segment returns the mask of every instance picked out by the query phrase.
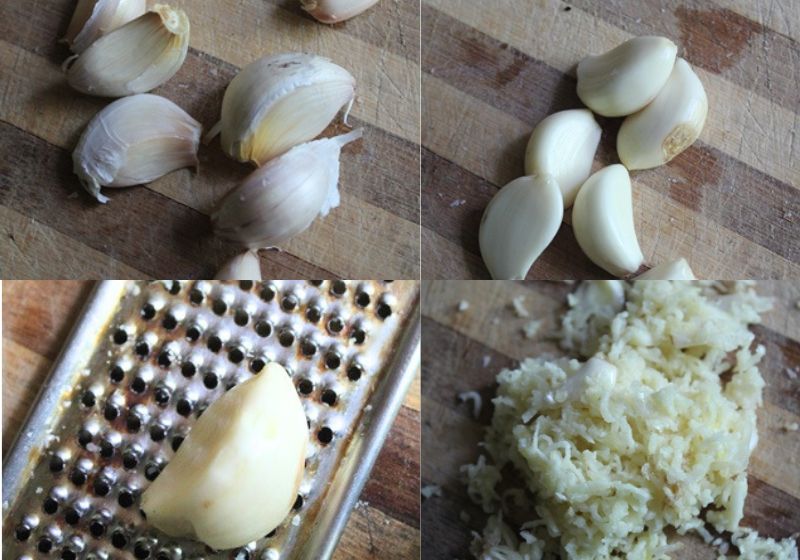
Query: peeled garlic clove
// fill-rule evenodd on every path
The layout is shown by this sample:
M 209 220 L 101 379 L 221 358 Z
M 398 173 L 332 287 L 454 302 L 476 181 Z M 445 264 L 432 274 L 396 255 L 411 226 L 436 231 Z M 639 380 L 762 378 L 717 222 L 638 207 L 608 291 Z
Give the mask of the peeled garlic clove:
M 652 268 L 646 272 L 636 277 L 637 280 L 697 280 L 686 259 L 681 258 L 676 260 L 662 263 Z
M 341 22 L 351 18 L 365 11 L 372 6 L 379 0 L 301 0 L 302 8 L 320 22 L 330 24 Z
M 141 505 L 149 523 L 170 536 L 194 538 L 217 550 L 234 548 L 263 537 L 277 527 L 289 512 L 297 496 L 297 491 L 303 476 L 308 434 L 304 410 L 290 377 L 284 368 L 272 361 L 258 374 L 225 393 L 212 403 L 197 420 L 176 454 L 157 478 L 143 493 Z
M 288 53 L 263 58 L 246 66 L 231 82 L 224 95 L 220 122 L 212 130 L 210 137 L 221 131 L 221 145 L 224 152 L 236 160 L 261 165 L 295 146 L 313 139 L 321 133 L 345 105 L 351 104 L 354 98 L 355 80 L 349 72 L 325 58 L 308 54 Z
M 64 40 L 73 52 L 79 54 L 86 50 L 92 43 L 102 36 L 143 15 L 146 11 L 146 0 L 79 0 L 75 11 L 71 20 Z
M 674 65 L 678 47 L 670 40 L 662 37 L 636 37 L 601 55 L 585 57 L 577 66 L 577 93 L 582 102 L 596 113 L 611 117 L 629 115 L 641 109 L 654 99 L 669 77 Z
M 561 190 L 565 208 L 569 208 L 573 203 L 578 190 L 585 180 L 589 177 L 594 156 L 601 137 L 601 129 L 588 109 L 577 109 L 558 112 L 547 117 L 536 126 L 527 145 L 525 160 L 525 175 L 543 174 L 552 175 L 556 180 Z
M 117 97 L 150 91 L 170 79 L 183 64 L 188 50 L 190 23 L 184 11 L 161 4 L 156 4 L 145 14 L 96 40 L 81 54 L 66 60 L 68 83 L 78 91 L 96 96 Z
M 641 111 L 624 119 L 617 138 L 617 150 L 621 161 L 630 170 L 653 168 L 668 162 L 686 149 L 698 139 L 704 125 L 708 109 L 707 96 L 700 80 L 685 60 L 679 57 L 666 84 L 653 101 Z
M 260 263 L 258 255 L 255 251 L 250 250 L 233 258 L 224 265 L 217 274 L 215 280 L 245 280 L 262 281 Z
M 492 199 L 484 212 L 480 226 L 479 243 L 482 257 L 493 279 L 524 279 L 532 265 L 556 235 L 563 217 L 563 202 L 558 183 L 551 175 L 523 176 L 507 184 Z
M 299 145 L 255 171 L 224 197 L 212 217 L 215 233 L 224 238 L 239 242 L 250 248 L 258 248 L 274 246 L 304 231 L 319 216 L 326 216 L 330 210 L 338 206 L 340 200 L 338 188 L 340 150 L 346 144 L 362 136 L 362 130 L 358 129 L 344 135 L 314 141 Z
M 106 107 L 92 119 L 83 133 L 73 153 L 73 168 L 85 189 L 99 201 L 105 203 L 108 199 L 100 193 L 101 186 L 116 187 L 126 187 L 150 182 L 172 171 L 185 167 L 198 166 L 197 153 L 201 132 L 201 125 L 174 103 L 165 98 L 150 94 L 140 94 L 117 100 Z
M 590 176 L 580 189 L 576 198 L 572 212 L 572 223 L 575 236 L 582 250 L 594 263 L 610 273 L 619 277 L 636 271 L 642 263 L 643 256 L 637 240 L 634 225 L 631 184 L 627 169 L 618 163 L 604 168 Z

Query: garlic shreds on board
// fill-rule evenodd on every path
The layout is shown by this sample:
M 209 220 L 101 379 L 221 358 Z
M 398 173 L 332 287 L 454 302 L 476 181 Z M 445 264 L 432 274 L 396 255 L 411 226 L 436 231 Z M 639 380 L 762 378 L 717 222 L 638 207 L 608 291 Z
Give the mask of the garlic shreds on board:
M 64 39 L 74 53 L 82 53 L 96 40 L 102 36 L 143 15 L 146 11 L 146 0 L 79 0 Z
M 224 95 L 220 122 L 211 130 L 206 141 L 220 133 L 222 150 L 235 160 L 261 165 L 295 146 L 313 139 L 325 129 L 344 106 L 352 104 L 355 93 L 355 80 L 349 72 L 325 58 L 302 53 L 288 53 L 263 58 L 248 65 L 232 80 Z
M 234 257 L 225 264 L 220 270 L 215 277 L 216 280 L 247 280 L 260 281 L 262 280 L 260 264 L 260 260 L 257 253 L 251 249 Z
M 302 8 L 320 22 L 330 24 L 341 22 L 356 16 L 365 11 L 377 3 L 378 0 L 301 0 Z
M 68 83 L 75 89 L 86 94 L 109 97 L 118 97 L 150 91 L 170 79 L 183 64 L 188 50 L 190 27 L 188 18 L 183 11 L 163 4 L 156 4 L 146 13 L 96 40 L 82 54 L 73 56 L 65 62 Z
M 83 133 L 73 153 L 73 168 L 85 189 L 99 201 L 105 203 L 108 199 L 100 193 L 100 187 L 126 187 L 150 182 L 174 170 L 198 165 L 197 152 L 201 134 L 201 125 L 182 109 L 168 99 L 152 94 L 140 94 L 119 99 L 107 106 L 92 119 Z
M 241 184 L 225 195 L 212 217 L 215 233 L 224 238 L 236 241 L 252 249 L 272 247 L 304 231 L 319 216 L 326 216 L 330 210 L 338 206 L 340 199 L 338 188 L 340 150 L 344 145 L 362 136 L 362 130 L 358 129 L 349 133 L 331 138 L 321 139 L 296 146 L 281 156 L 272 160 L 249 175 Z

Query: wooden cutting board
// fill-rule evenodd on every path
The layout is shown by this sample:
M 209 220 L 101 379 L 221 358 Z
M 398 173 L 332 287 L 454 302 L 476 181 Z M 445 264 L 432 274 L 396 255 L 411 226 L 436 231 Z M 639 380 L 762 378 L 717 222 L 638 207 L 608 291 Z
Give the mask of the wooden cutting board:
M 796 0 L 777 0 L 765 3 L 746 0 L 679 1 L 633 0 L 499 0 L 491 3 L 468 0 L 422 0 L 423 137 L 423 278 L 488 278 L 488 273 L 480 259 L 477 239 L 481 213 L 498 188 L 523 174 L 524 149 L 533 127 L 546 116 L 560 110 L 583 107 L 576 95 L 575 65 L 586 55 L 601 53 L 636 35 L 664 35 L 679 45 L 679 54 L 691 63 L 709 95 L 709 114 L 699 141 L 665 167 L 632 173 L 635 225 L 647 267 L 684 256 L 700 278 L 792 278 L 800 273 L 800 156 L 798 108 L 800 104 L 800 14 Z M 556 238 L 528 274 L 529 278 L 554 279 L 608 276 L 585 257 L 575 240 L 568 215 Z M 594 170 L 618 161 L 614 144 L 621 119 L 597 118 L 604 131 Z
M 3 457 L 9 449 L 28 412 L 35 402 L 36 396 L 92 288 L 92 282 L 64 281 L 38 282 L 6 281 L 2 283 L 3 304 L 2 309 Z M 341 560 L 349 559 L 418 558 L 420 549 L 419 509 L 420 386 L 418 377 L 408 393 L 356 507 L 351 515 L 334 558 Z
M 564 309 L 565 296 L 572 288 L 565 283 L 536 283 L 437 281 L 425 283 L 423 294 L 423 397 L 422 485 L 437 484 L 443 488 L 443 496 L 425 500 L 422 505 L 423 558 L 467 558 L 471 529 L 481 531 L 485 520 L 480 508 L 471 504 L 459 475 L 459 466 L 477 460 L 484 427 L 491 422 L 491 400 L 496 390 L 495 376 L 502 368 L 515 366 L 521 358 L 558 350 L 554 344 L 544 340 L 545 334 L 555 328 Z M 758 287 L 760 294 L 774 297 L 774 309 L 763 317 L 764 324 L 753 329 L 758 342 L 766 346 L 766 355 L 759 367 L 766 381 L 763 406 L 758 413 L 759 443 L 751 459 L 748 478 L 749 488 L 743 524 L 771 537 L 783 538 L 800 531 L 800 432 L 787 432 L 782 429 L 787 423 L 800 421 L 800 379 L 790 379 L 785 368 L 800 366 L 800 284 L 762 282 Z M 678 556 L 683 560 L 712 560 L 717 556 L 697 537 L 681 537 L 685 547 Z M 457 403 L 457 394 L 469 390 L 479 390 L 484 404 L 479 420 L 473 419 L 470 405 Z M 522 334 L 522 326 L 532 319 L 542 319 L 541 336 L 529 341 Z M 511 308 L 513 297 L 522 296 L 531 318 L 519 318 Z M 468 302 L 469 308 L 459 313 L 458 305 L 461 300 Z M 463 510 L 472 518 L 467 524 L 459 518 Z
M 104 190 L 112 201 L 102 206 L 85 194 L 72 170 L 71 153 L 86 123 L 111 100 L 81 95 L 68 87 L 59 66 L 71 53 L 56 41 L 63 36 L 77 0 L 5 0 L 0 5 L 0 153 L 0 278 L 66 278 L 213 277 L 221 264 L 242 250 L 213 236 L 208 215 L 218 200 L 255 168 L 227 159 L 216 141 L 199 149 L 200 171 L 179 170 L 144 187 Z M 357 79 L 357 99 L 351 115 L 352 126 L 364 128 L 364 139 L 345 147 L 341 159 L 341 206 L 276 251 L 262 252 L 262 274 L 273 277 L 418 278 L 419 272 L 419 9 L 415 1 L 383 0 L 358 18 L 333 26 L 320 25 L 299 8 L 299 0 L 168 0 L 186 11 L 191 23 L 190 51 L 181 70 L 155 92 L 176 102 L 209 129 L 218 120 L 224 89 L 241 67 L 269 53 L 304 51 L 326 56 L 348 69 Z M 347 130 L 336 123 L 322 133 L 327 136 Z

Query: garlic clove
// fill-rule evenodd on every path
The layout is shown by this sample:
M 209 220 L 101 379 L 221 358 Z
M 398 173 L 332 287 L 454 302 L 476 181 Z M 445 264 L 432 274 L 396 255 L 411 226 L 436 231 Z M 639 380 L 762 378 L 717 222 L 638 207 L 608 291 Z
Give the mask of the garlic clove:
M 697 280 L 688 263 L 684 257 L 676 260 L 662 263 L 652 268 L 646 272 L 636 277 L 637 280 Z
M 182 65 L 188 51 L 190 26 L 188 18 L 183 11 L 161 4 L 156 4 L 146 13 L 93 42 L 82 54 L 72 57 L 65 62 L 68 83 L 76 90 L 91 95 L 111 97 L 118 97 L 150 91 L 170 79 Z
M 91 44 L 102 36 L 145 14 L 146 10 L 146 0 L 79 0 L 64 39 L 72 51 L 79 54 L 86 50 Z
M 545 175 L 524 176 L 507 184 L 492 198 L 482 217 L 479 234 L 479 244 L 482 257 L 493 279 L 524 279 L 531 267 L 558 232 L 563 216 L 563 202 L 558 183 L 552 176 Z
M 582 185 L 576 197 L 572 212 L 572 222 L 575 236 L 582 250 L 594 263 L 610 273 L 619 277 L 636 271 L 642 263 L 643 257 L 635 232 L 630 178 L 627 169 L 618 163 L 597 171 Z
M 212 218 L 215 233 L 224 238 L 239 242 L 252 249 L 274 246 L 304 231 L 319 216 L 326 216 L 330 210 L 338 206 L 340 200 L 338 188 L 340 150 L 346 144 L 362 136 L 361 128 L 347 134 L 318 140 L 299 145 L 255 171 L 222 199 Z
M 543 174 L 552 175 L 556 180 L 561 190 L 565 208 L 569 208 L 573 203 L 579 188 L 590 175 L 592 163 L 601 137 L 601 129 L 588 109 L 575 109 L 555 113 L 547 117 L 536 126 L 527 145 L 525 159 L 525 175 Z
M 623 121 L 617 137 L 617 150 L 621 161 L 630 170 L 649 169 L 666 163 L 682 152 L 697 140 L 704 125 L 708 109 L 708 101 L 702 83 L 686 61 L 679 57 L 666 84 L 653 101 L 641 111 L 628 117 Z
M 342 109 L 352 103 L 355 95 L 355 79 L 345 69 L 322 57 L 297 53 L 288 53 L 263 58 L 246 66 L 231 82 L 224 95 L 220 122 L 208 137 L 214 137 L 218 130 L 221 134 L 221 145 L 224 152 L 234 159 L 261 165 L 295 146 L 313 139 L 321 133 Z
M 303 475 L 308 435 L 305 413 L 292 381 L 284 368 L 272 361 L 258 374 L 225 393 L 212 403 L 197 420 L 180 448 L 157 479 L 151 483 L 142 496 L 141 506 L 149 523 L 170 536 L 195 538 L 216 550 L 235 548 L 262 537 L 277 527 L 291 510 Z
M 341 22 L 356 16 L 376 4 L 378 0 L 301 0 L 302 8 L 320 22 L 330 24 Z
M 262 280 L 259 255 L 254 251 L 250 250 L 242 254 L 236 256 L 226 263 L 220 270 L 215 277 L 216 280 L 247 280 L 260 281 Z
M 582 102 L 596 113 L 611 117 L 629 115 L 641 109 L 654 99 L 669 77 L 676 59 L 677 47 L 671 40 L 661 37 L 646 36 L 634 38 L 603 54 L 584 58 L 577 66 L 577 93 Z
M 73 153 L 73 167 L 85 189 L 99 201 L 105 203 L 108 199 L 100 193 L 101 186 L 124 187 L 147 183 L 180 168 L 198 165 L 197 154 L 201 132 L 201 125 L 174 103 L 165 98 L 150 94 L 140 94 L 120 99 L 107 106 L 92 119 L 83 133 Z

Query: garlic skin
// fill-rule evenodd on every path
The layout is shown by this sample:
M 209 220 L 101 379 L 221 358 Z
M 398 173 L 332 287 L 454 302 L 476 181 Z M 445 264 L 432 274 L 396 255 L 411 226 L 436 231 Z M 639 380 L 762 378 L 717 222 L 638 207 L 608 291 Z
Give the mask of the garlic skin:
M 480 224 L 479 239 L 481 255 L 493 279 L 524 279 L 532 265 L 554 238 L 559 229 L 563 216 L 564 207 L 561 192 L 555 179 L 550 175 L 523 176 L 507 184 L 493 197 L 485 210 Z
M 577 66 L 577 93 L 582 102 L 594 112 L 604 116 L 614 117 L 629 115 L 641 109 L 654 99 L 669 77 L 676 59 L 677 47 L 671 40 L 661 37 L 646 36 L 634 38 L 603 54 L 584 58 Z
M 684 257 L 676 260 L 662 263 L 654 267 L 634 279 L 638 280 L 697 280 L 688 263 Z
M 591 175 L 578 192 L 572 211 L 572 223 L 575 236 L 582 250 L 594 263 L 615 276 L 620 277 L 636 271 L 643 262 L 643 257 L 636 235 L 634 223 L 631 184 L 627 169 L 619 163 L 606 167 Z
M 220 132 L 222 150 L 237 161 L 254 163 L 259 166 L 294 147 L 317 137 L 330 123 L 344 106 L 352 104 L 355 94 L 355 79 L 345 69 L 322 57 L 298 53 L 287 53 L 263 58 L 248 65 L 232 80 L 224 95 L 220 122 L 210 132 L 208 140 Z
M 79 0 L 64 39 L 73 52 L 79 54 L 83 52 L 95 41 L 102 36 L 143 15 L 146 11 L 146 0 Z
M 589 109 L 575 109 L 555 113 L 542 120 L 534 129 L 527 145 L 525 157 L 525 175 L 543 174 L 551 175 L 555 178 L 561 190 L 565 209 L 572 205 L 579 188 L 590 175 L 592 163 L 601 137 L 601 129 Z
M 150 182 L 172 171 L 185 167 L 198 167 L 197 152 L 201 134 L 201 125 L 182 109 L 168 99 L 152 94 L 140 94 L 117 100 L 106 107 L 91 120 L 84 131 L 72 155 L 74 172 L 78 175 L 85 189 L 100 202 L 104 203 L 109 200 L 100 193 L 101 186 L 114 187 L 126 187 Z
M 217 550 L 234 548 L 263 537 L 277 527 L 291 510 L 303 475 L 308 435 L 305 413 L 291 378 L 280 364 L 271 362 L 258 374 L 223 394 L 206 409 L 167 466 L 142 495 L 141 506 L 149 523 L 170 536 L 194 538 Z
M 339 205 L 340 199 L 338 188 L 340 150 L 346 144 L 362 136 L 362 129 L 357 129 L 347 134 L 318 140 L 296 146 L 281 156 L 272 160 L 249 175 L 241 184 L 225 195 L 212 216 L 214 231 L 220 237 L 238 242 L 251 249 L 271 247 L 289 239 L 308 228 L 317 216 L 324 216 Z
M 249 250 L 242 254 L 235 256 L 222 267 L 215 277 L 216 280 L 244 280 L 261 281 L 262 279 L 260 264 L 260 259 L 255 251 Z
M 71 57 L 65 63 L 68 84 L 76 90 L 91 95 L 107 97 L 118 97 L 147 92 L 166 82 L 179 70 L 188 52 L 190 26 L 188 18 L 183 11 L 161 4 L 156 4 L 145 14 L 96 40 L 82 54 Z
M 377 3 L 378 0 L 301 0 L 302 8 L 319 21 L 323 23 L 330 24 L 341 22 L 356 16 L 365 11 Z
M 679 57 L 666 84 L 653 101 L 641 111 L 628 117 L 623 121 L 617 137 L 617 150 L 621 161 L 630 170 L 653 168 L 666 163 L 685 150 L 697 140 L 704 126 L 708 109 L 708 100 L 702 83 L 686 61 Z

